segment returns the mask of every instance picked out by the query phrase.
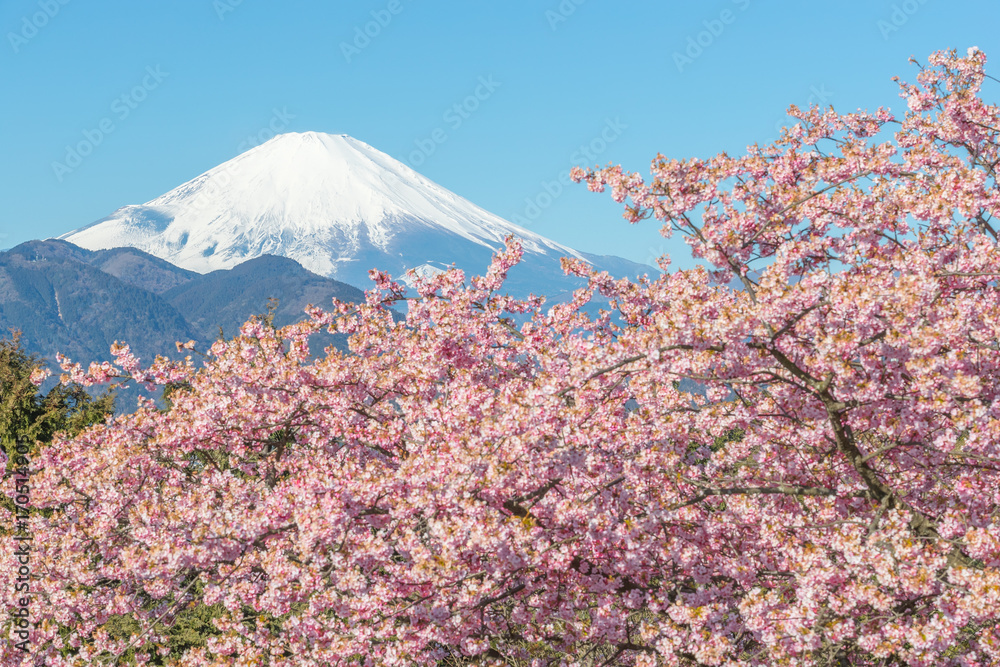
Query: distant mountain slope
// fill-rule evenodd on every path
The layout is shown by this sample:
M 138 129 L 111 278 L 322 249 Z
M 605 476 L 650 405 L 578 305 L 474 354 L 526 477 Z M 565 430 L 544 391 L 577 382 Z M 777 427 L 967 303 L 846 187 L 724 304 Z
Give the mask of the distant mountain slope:
M 273 324 L 281 326 L 305 319 L 304 307 L 309 304 L 328 309 L 333 297 L 353 303 L 365 299 L 362 290 L 309 272 L 291 259 L 265 256 L 227 270 L 203 274 L 186 271 L 131 247 L 93 252 L 60 240 L 30 241 L 0 254 L 0 335 L 19 328 L 26 350 L 53 361 L 58 351 L 81 363 L 110 360 L 109 347 L 116 341 L 127 342 L 138 356 L 148 362 L 157 355 L 176 356 L 176 341 L 196 340 L 203 350 L 218 337 L 220 326 L 228 338 L 238 333 L 238 328 L 252 315 L 266 313 L 270 297 L 279 300 Z M 311 350 L 318 355 L 328 344 L 346 350 L 346 337 L 317 334 Z
M 31 241 L 0 254 L 0 330 L 21 329 L 26 350 L 53 359 L 58 351 L 81 362 L 110 359 L 109 348 L 115 340 L 128 341 L 135 353 L 146 359 L 173 349 L 176 340 L 198 339 L 198 332 L 168 301 L 149 291 L 129 284 L 82 260 L 90 253 L 65 243 L 56 241 Z
M 199 276 L 197 273 L 183 269 L 163 260 L 133 248 L 123 247 L 99 251 L 84 260 L 108 274 L 112 275 L 127 283 L 154 293 L 159 294 L 184 284 Z
M 304 308 L 310 304 L 328 310 L 333 298 L 354 303 L 363 301 L 365 297 L 362 290 L 309 272 L 296 262 L 287 258 L 266 255 L 245 262 L 231 269 L 214 271 L 194 278 L 166 292 L 162 296 L 187 317 L 188 321 L 206 338 L 217 338 L 220 326 L 227 337 L 234 335 L 250 314 L 264 314 L 270 298 L 278 299 L 273 322 L 274 326 L 285 326 L 305 319 Z M 311 351 L 318 355 L 326 345 L 334 345 L 339 349 L 346 349 L 346 336 L 321 333 L 316 335 L 311 343 Z
M 137 248 L 199 274 L 227 268 L 266 254 L 292 258 L 314 273 L 364 288 L 369 287 L 368 270 L 375 267 L 401 278 L 409 268 L 424 273 L 438 271 L 454 263 L 469 275 L 484 273 L 491 258 L 509 233 L 521 238 L 525 253 L 523 263 L 509 274 L 508 291 L 520 297 L 530 292 L 552 296 L 581 285 L 580 279 L 564 276 L 559 265 L 561 256 L 583 258 L 619 277 L 658 273 L 656 269 L 619 258 L 586 255 L 498 217 L 433 182 L 393 158 L 350 136 L 307 132 L 280 135 L 141 206 L 125 206 L 104 219 L 60 237 L 86 248 L 97 250 L 127 246 Z

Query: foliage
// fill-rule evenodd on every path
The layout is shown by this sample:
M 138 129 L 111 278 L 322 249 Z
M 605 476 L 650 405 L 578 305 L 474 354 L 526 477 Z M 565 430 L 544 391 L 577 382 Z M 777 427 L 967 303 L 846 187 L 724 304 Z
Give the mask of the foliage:
M 101 421 L 114 410 L 114 394 L 109 391 L 98 397 L 91 397 L 80 384 L 56 385 L 44 395 L 39 395 L 37 385 L 32 382 L 32 372 L 40 367 L 40 360 L 33 355 L 26 353 L 21 344 L 20 332 L 14 331 L 10 339 L 0 339 L 0 438 L 5 454 L 11 459 L 15 454 L 14 448 L 18 442 L 23 442 L 33 450 L 37 441 L 49 442 L 57 431 L 64 431 L 70 436 L 76 435 L 89 425 Z
M 544 310 L 541 299 L 519 301 L 500 294 L 505 276 L 522 252 L 514 239 L 470 288 L 454 269 L 419 284 L 405 322 L 394 321 L 386 306 L 403 298 L 401 287 L 377 271 L 365 304 L 310 310 L 310 320 L 276 330 L 254 319 L 232 340 L 215 342 L 203 367 L 160 359 L 143 369 L 126 346 L 115 346 L 116 366 L 63 364 L 69 381 L 187 383 L 164 413 L 149 406 L 41 451 L 34 496 L 54 513 L 33 520 L 40 572 L 35 652 L 25 665 L 113 664 L 127 655 L 185 665 L 501 664 L 656 665 L 972 665 L 1000 663 L 1000 305 L 997 233 L 1000 109 L 979 99 L 985 56 L 973 49 L 967 57 L 935 53 L 915 85 L 901 84 L 910 109 L 902 120 L 885 111 L 841 115 L 814 107 L 775 146 L 751 148 L 747 156 L 678 161 L 657 157 L 650 182 L 617 167 L 574 172 L 595 191 L 610 187 L 633 221 L 654 215 L 711 265 L 631 284 L 567 260 L 567 269 L 591 278 L 572 302 Z M 170 650 L 166 627 L 197 605 L 217 606 L 209 619 L 218 634 Z M 324 327 L 350 336 L 351 352 L 309 360 L 308 337 Z M 591 320 L 579 310 L 598 289 L 619 313 Z M 136 621 L 129 638 L 104 627 L 127 613 Z M 702 383 L 706 396 L 680 391 L 681 378 Z M 4 646 L 0 664 L 17 665 L 22 656 Z

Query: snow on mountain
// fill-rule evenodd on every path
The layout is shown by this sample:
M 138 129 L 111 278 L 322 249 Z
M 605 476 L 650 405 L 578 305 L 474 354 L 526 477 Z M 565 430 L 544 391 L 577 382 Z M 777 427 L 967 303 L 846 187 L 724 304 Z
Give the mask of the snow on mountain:
M 364 288 L 371 286 L 367 270 L 378 267 L 400 280 L 408 269 L 424 275 L 443 270 L 453 263 L 470 275 L 484 273 L 492 254 L 503 246 L 503 238 L 512 233 L 522 240 L 525 261 L 511 272 L 508 287 L 513 294 L 555 294 L 580 284 L 562 274 L 558 258 L 565 256 L 583 258 L 600 268 L 606 258 L 609 272 L 619 276 L 624 268 L 634 274 L 655 273 L 655 269 L 616 258 L 586 255 L 504 220 L 440 186 L 395 159 L 352 137 L 312 132 L 283 134 L 218 166 L 143 205 L 124 206 L 100 221 L 58 237 L 90 250 L 131 246 L 199 274 L 229 268 L 265 254 L 289 257 L 315 273 Z

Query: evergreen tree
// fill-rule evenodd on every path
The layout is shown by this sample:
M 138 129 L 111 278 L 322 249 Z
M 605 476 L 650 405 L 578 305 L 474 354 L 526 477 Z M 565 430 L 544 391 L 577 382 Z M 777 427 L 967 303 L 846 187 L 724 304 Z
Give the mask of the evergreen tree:
M 90 425 L 101 421 L 114 412 L 114 391 L 108 390 L 94 398 L 82 386 L 58 384 L 43 395 L 31 380 L 32 371 L 40 367 L 42 360 L 23 349 L 19 331 L 13 330 L 10 339 L 0 339 L 0 443 L 8 459 L 13 459 L 18 441 L 27 444 L 30 452 L 34 453 L 37 442 L 49 442 L 56 432 L 63 431 L 76 435 Z

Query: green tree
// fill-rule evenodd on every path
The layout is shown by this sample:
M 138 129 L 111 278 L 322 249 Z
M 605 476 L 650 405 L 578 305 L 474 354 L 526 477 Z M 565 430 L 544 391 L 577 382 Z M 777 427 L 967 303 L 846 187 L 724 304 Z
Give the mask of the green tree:
M 25 442 L 33 454 L 37 442 L 50 442 L 57 432 L 64 431 L 71 435 L 76 435 L 90 425 L 101 421 L 114 412 L 115 393 L 110 389 L 95 397 L 78 385 L 57 385 L 43 395 L 31 380 L 31 373 L 42 365 L 42 359 L 25 351 L 21 343 L 19 331 L 13 330 L 10 339 L 0 339 L 0 442 L 9 459 L 13 459 L 17 442 Z

